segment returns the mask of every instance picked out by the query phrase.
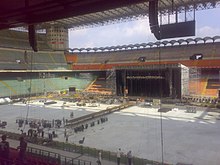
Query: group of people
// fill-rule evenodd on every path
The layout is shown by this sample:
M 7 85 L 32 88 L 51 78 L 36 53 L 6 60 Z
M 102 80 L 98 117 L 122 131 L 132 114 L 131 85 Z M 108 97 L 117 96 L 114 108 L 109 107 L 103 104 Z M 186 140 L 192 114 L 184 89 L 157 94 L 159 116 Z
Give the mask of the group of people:
M 121 152 L 121 148 L 119 148 L 117 152 L 117 156 L 116 154 L 117 158 L 117 165 L 120 165 L 121 161 L 121 157 L 124 155 L 122 151 Z M 126 155 L 127 159 L 127 164 L 130 165 L 132 164 L 132 155 L 131 151 L 132 150 L 128 151 Z M 97 164 L 99 165 L 103 164 L 100 162 L 102 162 L 102 158 L 101 151 L 99 151 L 98 154 Z
M 2 135 L 1 139 L 2 139 L 0 143 L 0 165 L 9 165 L 10 161 L 9 162 L 10 158 L 10 148 L 8 140 L 7 142 L 7 137 L 4 133 L 4 135 Z M 20 141 L 20 145 L 16 148 L 19 150 L 19 154 L 17 160 L 22 163 L 23 162 L 24 162 L 27 145 L 27 142 L 25 140 L 23 136 L 22 135 L 19 139 Z
M 117 165 L 120 165 L 121 159 L 122 154 L 123 156 L 123 151 L 122 153 L 121 148 L 119 148 L 117 152 Z M 127 158 L 127 164 L 130 165 L 132 164 L 132 155 L 131 151 L 132 150 L 128 151 L 126 156 Z

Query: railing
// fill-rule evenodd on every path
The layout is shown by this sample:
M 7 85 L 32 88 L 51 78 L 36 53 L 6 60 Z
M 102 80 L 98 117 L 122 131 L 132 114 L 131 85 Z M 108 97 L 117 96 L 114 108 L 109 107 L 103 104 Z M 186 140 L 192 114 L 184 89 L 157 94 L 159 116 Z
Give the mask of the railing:
M 84 160 L 76 158 L 73 158 L 62 155 L 61 154 L 49 151 L 35 148 L 31 147 L 28 147 L 27 149 L 27 153 L 32 156 L 35 157 L 39 157 L 41 159 L 45 160 L 49 163 L 51 163 L 63 165 L 91 165 L 91 161 Z
M 64 157 L 61 156 L 60 160 L 60 164 L 63 165 L 91 165 L 91 163 L 92 162 L 88 161 L 77 159 L 72 158 Z
M 62 154 L 52 152 L 48 153 L 48 151 L 34 148 L 28 147 L 29 153 L 33 152 L 33 157 L 35 158 L 39 158 L 34 162 L 41 159 L 41 154 L 45 156 L 42 156 L 44 159 L 49 158 L 51 157 L 51 161 L 52 161 L 56 160 L 57 156 L 56 154 L 60 155 L 59 156 L 59 165 L 92 165 L 92 162 L 86 160 L 82 160 L 77 158 L 72 158 L 61 155 Z M 49 143 L 45 146 L 52 148 L 67 152 L 75 153 L 96 158 L 98 157 L 98 151 L 100 151 L 100 149 L 92 148 L 80 145 L 65 143 L 63 142 L 53 141 Z M 159 162 L 154 161 L 140 158 L 136 157 L 133 157 L 133 164 L 136 165 L 144 165 L 148 164 L 157 165 L 161 165 L 161 163 Z M 117 163 L 116 162 L 116 158 L 117 160 L 116 154 L 115 152 L 107 151 L 102 150 L 102 158 L 109 161 Z M 19 135 L 14 133 L 2 131 L 0 130 L 1 135 L 2 133 L 6 134 L 13 139 L 17 139 L 21 136 Z M 122 165 L 127 163 L 127 158 L 125 154 L 121 156 L 121 161 Z M 16 162 L 12 160 L 14 160 L 18 157 L 14 155 L 13 159 L 8 160 L 8 162 Z M 55 165 L 55 163 L 51 163 L 47 160 L 47 165 Z M 14 152 L 18 152 L 15 150 L 14 148 Z M 33 164 L 33 163 L 30 165 L 34 165 L 37 163 Z M 165 163 L 164 163 L 164 165 L 169 165 Z M 38 165 L 42 165 L 40 164 L 38 163 Z M 21 165 L 25 165 L 27 164 L 23 164 Z M 30 157 L 31 159 L 31 154 Z
M 0 156 L 0 164 L 7 164 L 26 165 L 49 165 L 91 165 L 91 161 L 82 160 L 80 159 L 67 157 L 62 155 L 58 153 L 48 151 L 31 147 L 28 147 L 26 157 L 24 162 L 19 161 L 18 156 L 18 151 L 14 149 L 10 149 L 10 154 L 9 158 L 6 159 L 6 158 Z

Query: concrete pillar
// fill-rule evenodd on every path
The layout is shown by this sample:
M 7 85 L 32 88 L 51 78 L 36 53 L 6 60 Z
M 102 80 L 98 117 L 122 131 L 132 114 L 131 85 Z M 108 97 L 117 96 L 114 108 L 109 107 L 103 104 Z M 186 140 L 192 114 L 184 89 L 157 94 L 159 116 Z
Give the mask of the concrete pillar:
M 172 97 L 173 95 L 173 87 L 172 80 L 172 76 L 173 72 L 172 74 L 172 68 L 169 68 L 169 72 L 168 70 L 169 74 L 169 77 L 168 75 L 169 79 L 169 88 L 170 92 L 169 96 Z
M 51 26 L 51 27 L 46 29 L 46 36 L 48 45 L 54 50 L 64 50 L 68 48 L 69 47 L 68 30 L 67 28 L 61 27 L 57 27 Z

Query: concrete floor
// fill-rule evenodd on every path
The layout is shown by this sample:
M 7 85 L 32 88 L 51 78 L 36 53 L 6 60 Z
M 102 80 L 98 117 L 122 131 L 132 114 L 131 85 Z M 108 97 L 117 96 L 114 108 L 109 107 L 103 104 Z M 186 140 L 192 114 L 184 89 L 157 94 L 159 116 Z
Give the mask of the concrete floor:
M 161 132 L 161 121 L 162 123 L 163 147 L 163 152 L 164 162 L 175 164 L 180 162 L 181 163 L 197 165 L 220 165 L 220 132 L 219 130 L 220 126 L 219 113 L 213 112 L 207 112 L 205 108 L 197 108 L 197 113 L 186 113 L 186 107 L 179 107 L 161 115 L 161 113 L 157 112 L 157 108 L 148 107 L 148 108 L 134 106 L 118 112 L 108 115 L 108 121 L 102 124 L 96 125 L 76 134 L 72 130 L 68 130 L 68 134 L 72 134 L 69 138 L 69 143 L 73 143 L 78 144 L 79 140 L 85 137 L 84 146 L 87 146 L 110 151 L 116 152 L 119 147 L 126 154 L 130 149 L 134 156 L 151 160 L 162 161 Z M 55 119 L 69 119 L 70 113 L 74 111 L 74 117 L 77 117 L 104 109 L 111 105 L 104 105 L 102 104 L 98 107 L 78 107 L 71 103 L 66 103 L 67 107 L 62 107 L 63 102 L 58 100 L 57 104 L 45 106 L 36 100 L 32 102 L 29 106 L 19 103 L 12 105 L 0 105 L 0 120 L 9 122 L 5 130 L 19 133 L 18 126 L 15 121 L 17 117 L 26 117 L 27 113 L 29 118 L 50 120 Z M 56 131 L 59 137 L 55 139 L 61 141 L 65 141 L 64 134 L 63 136 L 64 129 L 62 128 Z M 30 128 L 26 125 L 25 132 Z M 52 131 L 46 129 L 45 132 Z M 174 104 L 172 108 L 176 108 Z

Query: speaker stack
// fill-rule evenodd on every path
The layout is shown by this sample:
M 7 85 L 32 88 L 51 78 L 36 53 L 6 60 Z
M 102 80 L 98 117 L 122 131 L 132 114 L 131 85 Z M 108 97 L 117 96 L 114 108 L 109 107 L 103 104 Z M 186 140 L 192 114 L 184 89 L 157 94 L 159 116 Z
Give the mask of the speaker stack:
M 149 3 L 149 19 L 150 29 L 151 31 L 159 41 L 160 37 L 160 32 L 158 20 L 158 0 L 150 0 Z
M 178 22 L 169 24 L 159 25 L 158 20 L 158 0 L 149 0 L 149 21 L 151 32 L 153 33 L 157 40 L 169 38 L 182 37 L 191 36 L 195 36 L 195 20 L 182 22 Z
M 29 25 L 28 28 L 28 34 L 30 46 L 32 47 L 33 51 L 37 52 L 38 51 L 37 48 L 37 42 L 36 37 L 35 26 L 33 25 Z

